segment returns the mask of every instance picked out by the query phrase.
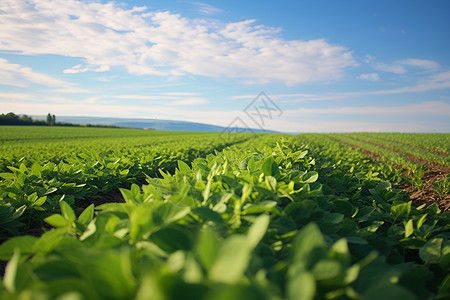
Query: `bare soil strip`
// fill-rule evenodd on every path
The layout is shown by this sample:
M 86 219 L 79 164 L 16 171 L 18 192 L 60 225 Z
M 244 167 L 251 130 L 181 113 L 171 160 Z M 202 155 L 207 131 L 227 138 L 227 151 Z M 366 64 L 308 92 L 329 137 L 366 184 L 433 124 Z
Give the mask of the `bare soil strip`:
M 425 166 L 429 169 L 434 171 L 438 170 L 442 172 L 447 174 L 450 173 L 450 166 L 445 166 L 424 160 L 395 148 L 387 145 L 381 144 L 375 142 L 362 139 L 351 136 L 346 136 L 346 137 L 362 142 L 374 145 L 394 152 L 400 153 L 406 156 L 407 159 L 411 161 Z
M 450 168 L 435 164 L 430 164 L 426 164 L 428 169 L 424 175 L 423 179 L 424 183 L 424 187 L 420 190 L 418 190 L 413 186 L 406 182 L 400 183 L 397 187 L 401 189 L 408 194 L 412 202 L 416 207 L 424 204 L 429 205 L 437 203 L 442 212 L 450 212 L 450 195 L 442 196 L 435 192 L 432 183 L 444 179 L 450 172 Z M 348 142 L 335 139 L 341 143 L 349 146 L 353 148 L 362 150 L 363 154 L 374 159 L 384 161 L 383 156 L 375 152 L 366 149 L 362 147 Z M 403 168 L 397 165 L 393 165 L 394 168 L 401 170 Z M 405 172 L 406 176 L 410 175 L 406 170 Z
M 381 140 L 397 143 L 412 147 L 415 147 L 426 151 L 430 151 L 437 155 L 442 156 L 446 156 L 450 155 L 449 153 L 435 149 L 429 149 L 420 145 L 410 143 L 402 141 L 391 139 L 384 137 L 377 136 L 373 135 L 368 135 L 371 137 Z

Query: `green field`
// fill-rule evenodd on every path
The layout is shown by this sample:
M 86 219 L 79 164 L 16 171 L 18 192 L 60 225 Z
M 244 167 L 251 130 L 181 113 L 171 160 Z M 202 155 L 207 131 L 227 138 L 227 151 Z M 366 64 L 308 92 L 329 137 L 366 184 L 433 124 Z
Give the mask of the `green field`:
M 7 262 L 0 288 L 0 299 L 326 299 L 449 299 L 450 291 L 450 213 L 445 211 L 449 193 L 449 166 L 450 134 L 359 133 L 355 134 L 235 134 L 168 132 L 107 128 L 19 127 L 2 126 L 0 130 L 0 238 L 0 260 Z M 423 195 L 421 200 L 412 195 L 419 192 Z

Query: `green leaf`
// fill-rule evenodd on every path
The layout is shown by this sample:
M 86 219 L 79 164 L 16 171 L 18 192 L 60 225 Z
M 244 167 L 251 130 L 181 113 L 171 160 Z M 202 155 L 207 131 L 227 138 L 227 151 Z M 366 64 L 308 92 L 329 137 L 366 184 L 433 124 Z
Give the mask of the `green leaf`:
M 15 249 L 19 249 L 21 254 L 27 255 L 32 254 L 34 245 L 37 240 L 37 238 L 32 236 L 19 236 L 6 241 L 0 247 L 0 260 L 9 260 L 14 253 Z
M 218 252 L 217 258 L 210 270 L 209 275 L 210 280 L 230 284 L 236 283 L 243 275 L 250 261 L 251 247 L 246 236 L 240 235 L 232 235 L 224 241 Z
M 223 224 L 225 223 L 221 215 L 218 213 L 206 207 L 200 207 L 192 209 L 192 213 L 202 218 L 202 219 L 214 222 L 218 224 Z
M 54 214 L 44 219 L 45 222 L 57 228 L 64 227 L 68 225 L 68 221 L 62 215 L 56 214 Z
M 182 173 L 191 173 L 191 168 L 184 162 L 180 160 L 178 160 L 178 168 L 181 172 Z
M 407 238 L 411 235 L 412 235 L 414 231 L 413 222 L 411 219 L 409 221 L 404 224 L 405 230 L 405 238 Z
M 33 206 L 37 206 L 39 207 L 43 205 L 46 201 L 47 200 L 47 196 L 45 196 L 38 198 L 33 204 Z
M 312 270 L 312 274 L 313 274 L 316 280 L 328 280 L 333 279 L 337 277 L 343 273 L 343 269 L 341 265 L 338 261 L 329 259 L 324 259 L 322 260 L 321 260 L 315 264 Z
M 196 247 L 196 251 L 198 254 L 201 263 L 202 263 L 206 270 L 210 270 L 217 256 L 220 244 L 215 232 L 211 230 L 206 228 L 200 234 L 197 243 Z
M 305 183 L 311 183 L 316 182 L 319 176 L 317 172 L 315 171 L 310 171 L 306 173 L 301 177 L 300 182 Z
M 13 173 L 0 173 L 0 177 L 1 177 L 6 180 L 14 180 L 16 179 L 16 175 Z
M 67 204 L 63 199 L 61 202 L 60 200 L 60 205 L 62 214 L 66 220 L 70 222 L 74 222 L 76 220 L 76 216 L 73 210 L 70 206 L 71 205 Z
M 265 182 L 268 189 L 272 191 L 276 191 L 277 187 L 277 179 L 272 176 L 266 176 L 265 178 Z
M 252 248 L 256 247 L 256 246 L 261 240 L 264 236 L 267 230 L 270 221 L 270 217 L 267 215 L 262 215 L 257 218 L 256 218 L 254 222 L 250 227 L 247 234 L 248 240 Z
M 52 187 L 48 189 L 44 195 L 47 195 L 53 193 L 58 190 L 56 187 Z
M 169 224 L 175 222 L 179 220 L 185 216 L 190 212 L 190 208 L 188 207 L 183 207 L 175 205 L 171 203 L 164 203 L 164 204 L 160 206 L 156 209 L 152 215 L 153 215 L 153 219 L 155 222 L 155 216 L 158 216 L 158 220 L 159 219 L 163 221 L 162 223 L 154 222 L 155 225 Z
M 178 250 L 183 250 L 188 251 L 191 247 L 191 240 L 188 231 L 182 227 L 170 226 L 161 229 L 161 230 L 154 232 L 151 236 L 150 240 L 163 250 L 168 253 L 172 253 Z
M 419 253 L 420 258 L 426 263 L 429 264 L 435 264 L 439 263 L 439 260 L 441 256 L 441 250 L 443 242 L 443 238 L 435 238 L 433 239 L 428 241 L 425 245 L 420 248 Z
M 273 157 L 271 156 L 267 158 L 264 161 L 261 169 L 265 176 L 273 176 L 279 173 L 278 166 Z
M 93 219 L 94 211 L 94 204 L 91 204 L 82 212 L 78 218 L 78 221 L 83 224 L 86 225 Z
M 404 203 L 399 204 L 392 206 L 390 211 L 393 216 L 394 216 L 394 220 L 396 220 L 402 217 L 408 218 L 411 210 L 411 200 L 410 202 Z
M 316 283 L 314 278 L 312 274 L 308 272 L 301 272 L 294 277 L 289 280 L 287 284 L 287 300 L 310 300 L 314 299 L 316 292 Z
M 13 255 L 11 259 L 8 263 L 6 267 L 4 276 L 3 280 L 3 284 L 7 291 L 11 292 L 9 293 L 14 293 L 16 288 L 16 279 L 17 269 L 20 257 L 20 250 L 16 250 Z
M 299 270 L 309 269 L 318 261 L 326 256 L 325 250 L 326 248 L 326 244 L 321 232 L 317 225 L 314 223 L 308 223 L 299 233 L 295 240 L 293 252 L 294 252 L 294 263 L 291 267 L 290 271 L 291 275 Z

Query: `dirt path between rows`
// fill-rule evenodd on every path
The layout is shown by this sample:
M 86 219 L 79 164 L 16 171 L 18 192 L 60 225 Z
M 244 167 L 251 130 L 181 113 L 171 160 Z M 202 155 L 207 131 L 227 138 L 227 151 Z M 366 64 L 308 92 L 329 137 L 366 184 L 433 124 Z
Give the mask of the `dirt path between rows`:
M 450 173 L 450 168 L 449 166 L 445 166 L 424 160 L 411 154 L 407 153 L 393 147 L 386 145 L 377 143 L 373 141 L 370 141 L 363 139 L 351 136 L 345 136 L 347 137 L 354 140 L 366 143 L 380 147 L 388 150 L 391 151 L 405 155 L 407 159 L 418 164 L 423 165 L 430 169 L 431 170 L 435 171 L 437 170 L 447 174 Z
M 418 190 L 413 186 L 406 182 L 400 183 L 397 187 L 401 189 L 408 194 L 412 202 L 416 207 L 424 204 L 429 205 L 437 203 L 442 212 L 450 212 L 450 195 L 442 196 L 436 193 L 433 187 L 432 183 L 443 179 L 450 173 L 450 167 L 434 164 L 427 162 L 424 164 L 416 160 L 415 162 L 426 166 L 428 169 L 425 173 L 422 179 L 424 182 L 424 187 L 420 190 Z M 377 153 L 366 149 L 362 147 L 348 142 L 333 138 L 341 143 L 349 146 L 352 148 L 361 150 L 363 154 L 376 160 L 384 161 L 384 157 Z M 403 175 L 408 176 L 412 175 L 406 169 Z M 401 170 L 403 168 L 397 165 L 393 165 L 394 168 Z M 401 152 L 390 149 L 382 147 L 392 151 Z M 359 141 L 368 142 L 363 140 Z M 376 145 L 381 147 L 380 145 Z
M 412 147 L 415 147 L 423 150 L 432 152 L 437 155 L 442 156 L 446 156 L 450 155 L 449 153 L 441 151 L 437 149 L 429 149 L 420 145 L 417 145 L 409 143 L 402 141 L 391 139 L 374 135 L 368 134 L 367 136 L 378 139 L 386 141 L 391 142 L 397 143 Z

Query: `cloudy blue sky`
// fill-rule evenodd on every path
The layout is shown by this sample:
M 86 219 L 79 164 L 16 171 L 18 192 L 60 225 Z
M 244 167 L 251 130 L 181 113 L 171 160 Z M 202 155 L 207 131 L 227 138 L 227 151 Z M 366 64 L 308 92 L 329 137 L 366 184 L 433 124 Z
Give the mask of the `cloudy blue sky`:
M 248 126 L 289 132 L 384 131 L 450 132 L 450 1 L 401 0 L 393 1 L 286 1 L 157 1 L 145 0 L 123 1 L 53 0 L 0 0 L 0 113 L 13 112 L 20 114 L 45 115 L 49 112 L 58 116 L 94 116 L 152 118 L 192 121 L 226 126 L 238 119 Z M 252 102 L 261 91 L 269 97 Z

